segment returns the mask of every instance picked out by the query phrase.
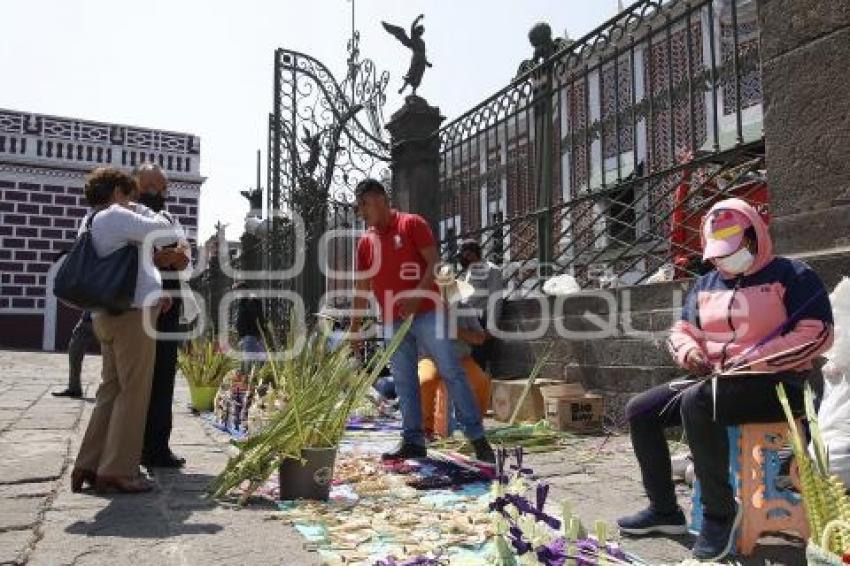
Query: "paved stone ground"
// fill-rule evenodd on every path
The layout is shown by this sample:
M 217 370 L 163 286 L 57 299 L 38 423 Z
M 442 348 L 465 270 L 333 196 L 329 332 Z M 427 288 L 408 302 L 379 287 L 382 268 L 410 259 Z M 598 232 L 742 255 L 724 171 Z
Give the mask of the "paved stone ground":
M 214 432 L 186 410 L 187 390 L 179 378 L 173 448 L 189 460 L 186 468 L 178 472 L 157 472 L 154 478 L 159 487 L 154 493 L 134 496 L 116 495 L 72 494 L 69 489 L 70 469 L 93 404 L 100 368 L 99 357 L 87 357 L 84 367 L 87 400 L 79 401 L 52 398 L 49 391 L 65 385 L 67 361 L 63 354 L 0 352 L 0 564 L 74 565 L 101 564 L 165 565 L 238 564 L 318 564 L 317 555 L 306 552 L 299 534 L 279 521 L 269 522 L 270 507 L 253 506 L 239 509 L 204 499 L 203 488 L 225 463 L 224 436 Z M 627 437 L 615 436 L 607 440 L 593 436 L 562 452 L 531 456 L 528 462 L 539 475 L 552 483 L 552 501 L 569 500 L 587 524 L 598 518 L 611 522 L 620 514 L 639 509 L 644 504 L 635 464 Z M 675 562 L 688 556 L 689 539 L 625 540 L 626 548 L 655 564 Z M 801 564 L 805 563 L 799 542 L 770 539 L 747 564 Z M 687 488 L 681 490 L 682 502 L 687 501 Z
M 646 506 L 639 473 L 628 436 L 622 435 L 608 438 L 588 437 L 576 448 L 557 453 L 540 454 L 529 457 L 529 463 L 536 475 L 549 481 L 552 486 L 549 498 L 554 501 L 568 500 L 572 505 L 574 513 L 581 517 L 587 527 L 592 529 L 594 520 L 604 520 L 612 526 L 617 517 L 637 511 Z M 689 558 L 693 536 L 651 538 L 623 538 L 621 542 L 626 550 L 654 564 L 671 564 Z M 752 557 L 740 562 L 745 565 L 762 565 L 766 564 L 805 565 L 803 542 L 796 538 L 765 537 Z M 680 483 L 677 488 L 680 505 L 689 513 L 690 507 L 691 488 Z
M 268 523 L 269 508 L 253 507 L 238 509 L 204 499 L 203 489 L 225 463 L 222 435 L 216 435 L 185 408 L 188 394 L 182 379 L 178 385 L 173 448 L 188 459 L 188 466 L 179 472 L 157 472 L 154 478 L 159 488 L 152 494 L 99 496 L 91 493 L 73 494 L 69 488 L 69 474 L 92 407 L 100 370 L 99 356 L 85 358 L 84 379 L 87 400 L 54 399 L 49 392 L 67 383 L 67 357 L 61 354 L 0 352 L 0 564 L 66 565 L 121 564 L 145 565 L 258 564 L 317 564 L 316 555 L 304 551 L 301 536 L 281 522 Z

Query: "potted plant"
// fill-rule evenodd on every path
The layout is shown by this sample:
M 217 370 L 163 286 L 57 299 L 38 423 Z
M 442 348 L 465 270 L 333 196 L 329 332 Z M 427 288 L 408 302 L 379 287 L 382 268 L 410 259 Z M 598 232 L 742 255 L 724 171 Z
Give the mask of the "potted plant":
M 211 411 L 216 394 L 225 376 L 238 366 L 236 360 L 220 351 L 213 339 L 198 338 L 185 346 L 178 352 L 177 365 L 189 384 L 192 407 L 199 412 Z
M 245 440 L 231 442 L 239 451 L 228 463 L 225 469 L 212 483 L 209 490 L 215 497 L 221 497 L 248 482 L 240 498 L 243 502 L 277 469 L 280 473 L 281 498 L 327 499 L 332 478 L 336 453 L 351 412 L 366 396 L 370 388 L 397 348 L 411 323 L 407 321 L 384 351 L 375 355 L 362 367 L 354 363 L 353 351 L 346 341 L 334 349 L 329 348 L 325 336 L 314 334 L 302 340 L 303 344 L 296 348 L 296 338 L 289 336 L 287 352 L 296 352 L 280 360 L 270 359 L 267 366 L 272 376 L 270 386 L 275 388 L 277 402 L 269 404 L 273 411 L 266 416 L 265 428 Z

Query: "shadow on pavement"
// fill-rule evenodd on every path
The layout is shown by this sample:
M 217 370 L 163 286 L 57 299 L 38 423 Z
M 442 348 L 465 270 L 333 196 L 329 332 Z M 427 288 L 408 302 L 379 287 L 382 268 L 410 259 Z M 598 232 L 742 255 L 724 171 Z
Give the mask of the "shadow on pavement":
M 764 544 L 759 544 L 755 549 L 752 555 L 746 558 L 738 558 L 739 562 L 742 566 L 762 566 L 766 564 L 773 564 L 798 565 L 806 564 L 805 549 L 801 540 L 793 537 L 778 536 L 774 538 L 772 537 Z
M 796 565 L 806 563 L 804 546 L 800 539 L 791 535 L 776 534 L 761 541 L 750 557 L 744 557 L 733 555 L 728 558 L 725 563 L 741 566 L 763 566 L 767 564 Z M 696 537 L 689 534 L 680 536 L 664 535 L 653 535 L 649 537 L 634 537 L 624 536 L 621 541 L 627 550 L 632 550 L 628 547 L 638 542 L 644 542 L 650 540 L 666 539 L 680 545 L 690 557 L 690 550 L 694 544 Z M 636 553 L 640 557 L 640 552 Z
M 95 537 L 117 537 L 138 539 L 153 538 L 166 538 L 184 535 L 215 534 L 223 529 L 222 525 L 210 523 L 193 523 L 189 521 L 196 512 L 210 511 L 218 506 L 217 502 L 206 497 L 205 489 L 214 476 L 205 474 L 194 474 L 171 473 L 156 476 L 158 487 L 155 491 L 144 494 L 110 494 L 101 497 L 109 500 L 109 505 L 97 512 L 92 521 L 76 521 L 65 529 L 66 533 Z

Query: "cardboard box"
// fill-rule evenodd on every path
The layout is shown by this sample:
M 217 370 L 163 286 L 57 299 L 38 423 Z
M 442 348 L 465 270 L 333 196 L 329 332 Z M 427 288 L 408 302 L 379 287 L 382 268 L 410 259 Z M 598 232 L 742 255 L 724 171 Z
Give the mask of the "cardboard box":
M 553 428 L 562 431 L 585 432 L 602 429 L 604 410 L 604 397 L 593 394 L 585 394 L 584 396 L 568 397 L 548 397 L 545 401 L 546 418 Z
M 553 385 L 545 385 L 541 386 L 541 392 L 544 399 L 555 397 L 561 398 L 574 397 L 580 397 L 584 396 L 586 392 L 582 385 L 578 383 L 560 383 Z
M 504 422 L 509 421 L 527 383 L 527 379 L 505 381 L 501 380 L 493 380 L 492 389 L 491 404 L 495 419 Z M 518 414 L 517 422 L 529 421 L 536 422 L 545 418 L 545 410 L 541 387 L 557 384 L 555 380 L 536 379 Z

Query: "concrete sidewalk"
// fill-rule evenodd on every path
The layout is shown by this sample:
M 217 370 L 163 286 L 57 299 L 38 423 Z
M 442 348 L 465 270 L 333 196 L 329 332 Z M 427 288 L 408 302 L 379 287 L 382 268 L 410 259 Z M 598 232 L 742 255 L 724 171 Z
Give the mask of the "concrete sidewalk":
M 153 477 L 158 487 L 152 494 L 99 496 L 92 493 L 72 494 L 69 487 L 69 475 L 78 446 L 93 406 L 93 398 L 99 381 L 100 357 L 90 355 L 84 362 L 85 401 L 52 398 L 49 392 L 65 385 L 67 378 L 67 356 L 60 354 L 0 352 L 0 564 L 76 565 L 97 564 L 169 565 L 222 564 L 318 564 L 317 556 L 303 550 L 303 538 L 282 522 L 268 522 L 271 508 L 252 507 L 239 509 L 212 502 L 202 496 L 207 483 L 224 467 L 223 435 L 217 435 L 186 409 L 188 394 L 185 383 L 178 375 L 173 450 L 186 457 L 189 464 L 181 471 L 157 471 Z
M 102 496 L 91 493 L 71 494 L 68 475 L 93 405 L 92 399 L 99 380 L 100 357 L 86 357 L 84 373 L 87 400 L 54 399 L 49 392 L 64 386 L 67 378 L 67 357 L 62 354 L 0 352 L 0 564 L 76 565 L 97 564 L 206 565 L 319 564 L 317 555 L 304 551 L 303 539 L 282 521 L 269 521 L 274 507 L 255 504 L 241 509 L 203 498 L 204 487 L 225 466 L 225 436 L 214 431 L 186 409 L 188 394 L 184 380 L 178 376 L 173 448 L 188 459 L 188 465 L 181 471 L 156 471 L 157 490 L 151 494 Z M 597 518 L 612 523 L 620 515 L 638 510 L 645 505 L 636 464 L 627 436 L 581 438 L 560 452 L 528 456 L 526 464 L 552 486 L 550 502 L 568 501 L 589 527 Z M 689 557 L 691 539 L 624 539 L 625 549 L 654 564 L 673 563 Z M 747 564 L 805 564 L 801 542 L 768 538 Z M 685 506 L 691 490 L 680 486 L 680 499 Z

